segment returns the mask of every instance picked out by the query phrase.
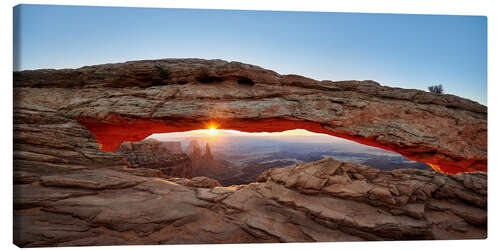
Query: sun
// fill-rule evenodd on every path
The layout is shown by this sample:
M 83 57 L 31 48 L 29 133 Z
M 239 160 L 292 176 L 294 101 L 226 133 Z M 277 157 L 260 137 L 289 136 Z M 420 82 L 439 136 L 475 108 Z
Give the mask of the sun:
M 218 132 L 216 128 L 214 127 L 216 126 L 211 125 L 209 129 L 208 128 L 207 132 L 210 136 L 214 136 L 218 134 Z

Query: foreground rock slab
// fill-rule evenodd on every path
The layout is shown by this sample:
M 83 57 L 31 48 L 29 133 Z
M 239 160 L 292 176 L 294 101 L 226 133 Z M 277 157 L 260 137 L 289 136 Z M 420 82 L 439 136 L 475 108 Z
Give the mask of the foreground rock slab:
M 486 239 L 487 219 L 487 176 L 483 173 L 473 173 L 457 175 L 447 175 L 435 172 L 407 169 L 403 170 L 381 171 L 370 167 L 327 159 L 280 169 L 271 169 L 261 174 L 258 182 L 245 185 L 223 187 L 204 178 L 191 180 L 179 178 L 168 179 L 135 175 L 125 169 L 118 168 L 89 170 L 48 178 L 43 178 L 30 184 L 20 184 L 15 187 L 26 191 L 15 197 L 16 204 L 14 236 L 15 244 L 25 247 L 48 246 L 210 243 L 278 242 L 351 241 L 378 240 L 453 239 Z M 126 184 L 109 177 L 117 177 L 129 180 Z M 97 180 L 101 183 L 98 188 L 92 183 Z

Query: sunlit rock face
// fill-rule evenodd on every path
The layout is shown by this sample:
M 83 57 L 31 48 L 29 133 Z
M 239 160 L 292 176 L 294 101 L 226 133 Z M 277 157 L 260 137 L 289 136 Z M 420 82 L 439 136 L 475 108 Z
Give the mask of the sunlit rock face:
M 72 122 L 65 123 L 67 128 L 81 128 L 75 121 L 84 126 L 85 139 L 88 143 L 77 147 L 95 150 L 97 146 L 91 144 L 96 140 L 104 151 L 114 151 L 124 141 L 138 141 L 154 133 L 159 133 L 205 129 L 208 122 L 215 122 L 220 129 L 233 129 L 249 132 L 272 132 L 301 128 L 316 132 L 334 135 L 370 145 L 398 152 L 412 160 L 422 161 L 432 165 L 436 170 L 448 173 L 467 171 L 487 171 L 487 107 L 457 96 L 437 94 L 416 90 L 385 87 L 373 81 L 317 81 L 297 75 L 284 75 L 252 65 L 218 60 L 184 59 L 165 59 L 90 66 L 77 69 L 24 71 L 14 73 L 14 81 L 16 101 L 15 113 L 24 108 L 29 115 L 22 118 L 35 118 L 42 113 L 51 117 L 48 127 L 56 125 L 62 118 Z
M 176 177 L 191 178 L 192 176 L 192 163 L 187 154 L 181 153 L 173 153 L 167 149 L 163 143 L 153 139 L 149 139 L 139 142 L 123 142 L 116 151 L 122 154 L 132 168 L 146 168 L 159 170 L 166 176 Z

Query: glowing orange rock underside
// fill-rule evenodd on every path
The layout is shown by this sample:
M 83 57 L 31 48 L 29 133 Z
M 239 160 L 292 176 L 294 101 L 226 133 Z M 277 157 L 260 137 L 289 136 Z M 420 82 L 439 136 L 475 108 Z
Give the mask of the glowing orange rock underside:
M 324 128 L 320 124 L 311 122 L 274 119 L 237 121 L 223 122 L 220 121 L 214 122 L 209 121 L 203 122 L 196 120 L 183 119 L 163 121 L 156 120 L 128 119 L 110 123 L 88 120 L 80 120 L 80 123 L 95 135 L 102 151 L 114 152 L 123 141 L 139 141 L 155 133 L 183 132 L 200 129 L 207 129 L 210 124 L 214 123 L 218 129 L 224 129 L 237 130 L 243 132 L 279 132 L 296 129 L 305 129 L 312 132 L 327 134 L 357 142 L 362 144 L 396 152 L 401 154 L 411 160 L 420 161 L 412 157 L 402 150 L 388 145 L 381 145 L 365 138 L 358 137 L 342 134 L 338 134 Z M 437 163 L 432 160 L 423 161 L 438 171 L 449 174 L 454 174 L 466 171 L 486 171 L 486 163 L 477 165 L 473 164 L 474 168 L 470 168 L 472 161 L 462 161 L 451 164 L 443 164 L 442 160 Z

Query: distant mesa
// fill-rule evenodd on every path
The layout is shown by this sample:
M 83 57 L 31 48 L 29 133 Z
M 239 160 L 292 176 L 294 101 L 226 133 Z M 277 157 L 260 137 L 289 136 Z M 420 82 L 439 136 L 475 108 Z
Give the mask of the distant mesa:
M 192 163 L 189 157 L 184 153 L 178 151 L 177 144 L 180 148 L 180 142 L 170 142 L 166 143 L 151 139 L 138 142 L 124 142 L 118 147 L 117 152 L 123 155 L 131 168 L 142 168 L 155 169 L 161 171 L 161 173 L 167 176 L 175 177 L 190 178 L 192 177 Z M 167 146 L 172 147 L 170 151 Z

